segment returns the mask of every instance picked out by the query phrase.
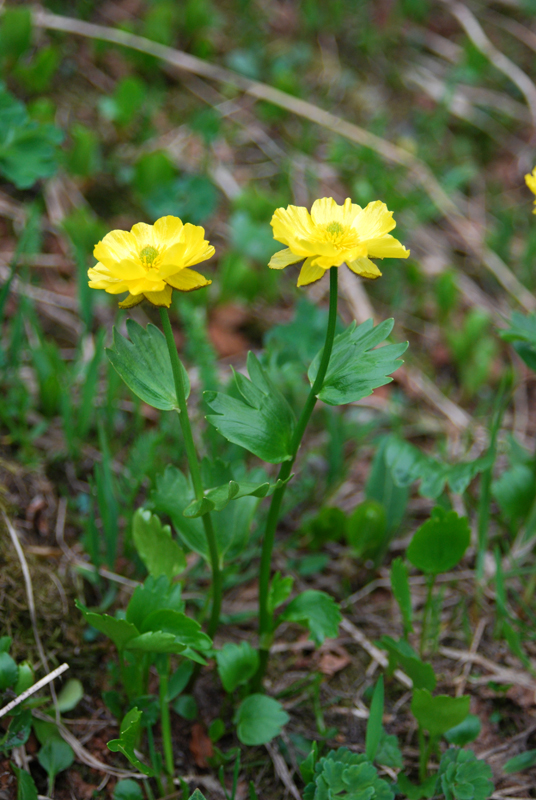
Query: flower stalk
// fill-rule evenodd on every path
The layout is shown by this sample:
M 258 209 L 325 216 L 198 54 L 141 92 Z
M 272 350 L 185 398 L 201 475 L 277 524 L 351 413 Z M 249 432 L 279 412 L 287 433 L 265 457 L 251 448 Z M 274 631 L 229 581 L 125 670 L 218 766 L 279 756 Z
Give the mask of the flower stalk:
M 179 419 L 183 435 L 194 492 L 196 500 L 201 500 L 204 496 L 200 467 L 189 418 L 184 384 L 180 362 L 167 308 L 159 308 L 164 333 L 170 357 L 178 403 Z M 218 548 L 211 515 L 207 513 L 202 516 L 202 521 L 208 546 L 212 573 L 212 595 L 213 599 L 211 614 L 207 630 L 209 636 L 213 638 L 219 623 L 222 595 L 222 577 L 220 568 Z
M 333 267 L 329 270 L 330 276 L 330 293 L 328 322 L 325 342 L 317 375 L 312 386 L 295 428 L 291 445 L 291 458 L 283 463 L 277 478 L 285 483 L 273 493 L 269 510 L 263 540 L 259 581 L 259 668 L 255 678 L 256 687 L 260 688 L 267 666 L 273 635 L 273 615 L 269 608 L 269 592 L 271 561 L 276 529 L 288 479 L 290 475 L 306 428 L 316 403 L 317 396 L 322 387 L 329 363 L 334 340 L 337 316 L 338 284 L 338 267 Z

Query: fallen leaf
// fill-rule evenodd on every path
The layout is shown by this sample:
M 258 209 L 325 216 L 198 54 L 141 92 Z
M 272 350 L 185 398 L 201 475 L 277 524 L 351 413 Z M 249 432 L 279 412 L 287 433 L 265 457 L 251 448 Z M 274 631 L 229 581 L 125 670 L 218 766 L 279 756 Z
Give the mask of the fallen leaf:
M 208 768 L 209 764 L 207 759 L 213 756 L 213 745 L 205 730 L 204 726 L 200 723 L 196 722 L 192 727 L 191 738 L 189 748 L 194 758 L 196 765 L 201 768 Z

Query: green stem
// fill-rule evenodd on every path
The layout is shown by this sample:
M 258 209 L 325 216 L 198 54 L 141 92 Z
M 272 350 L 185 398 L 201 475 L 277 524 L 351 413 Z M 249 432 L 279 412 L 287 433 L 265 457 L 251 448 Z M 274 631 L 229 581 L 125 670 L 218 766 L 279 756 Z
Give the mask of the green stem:
M 259 690 L 266 669 L 273 633 L 273 621 L 268 602 L 272 553 L 278 520 L 286 488 L 286 482 L 289 477 L 301 443 L 305 430 L 315 406 L 318 394 L 321 390 L 330 360 L 335 332 L 337 312 L 338 269 L 333 266 L 330 270 L 330 295 L 328 323 L 323 351 L 317 374 L 295 428 L 290 448 L 291 458 L 280 466 L 278 478 L 285 484 L 273 494 L 267 518 L 262 549 L 259 582 L 259 654 L 260 660 L 259 669 L 255 678 L 255 685 Z
M 436 579 L 436 574 L 428 575 L 428 587 L 426 601 L 424 606 L 421 630 L 420 649 L 420 655 L 422 659 L 425 650 L 428 627 L 428 620 L 430 613 L 432 603 L 433 591 Z
M 188 412 L 183 374 L 167 309 L 160 308 L 160 315 L 171 362 L 178 404 L 179 418 L 183 435 L 190 472 L 196 500 L 201 500 L 204 496 L 200 467 L 194 442 Z M 212 573 L 212 594 L 213 598 L 211 615 L 208 627 L 208 634 L 213 638 L 219 623 L 222 595 L 222 580 L 217 543 L 211 517 L 208 513 L 202 516 L 202 520 L 209 551 Z
M 166 771 L 167 775 L 171 778 L 173 777 L 174 767 L 169 706 L 167 698 L 168 688 L 169 660 L 169 655 L 166 658 L 166 669 L 160 676 L 159 690 L 160 704 L 161 727 Z

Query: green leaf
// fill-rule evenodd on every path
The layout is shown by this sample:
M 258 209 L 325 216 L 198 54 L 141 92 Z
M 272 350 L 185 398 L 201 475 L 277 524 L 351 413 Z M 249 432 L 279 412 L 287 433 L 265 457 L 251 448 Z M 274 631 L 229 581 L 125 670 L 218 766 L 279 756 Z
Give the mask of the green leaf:
M 190 618 L 183 613 L 172 609 L 159 609 L 146 616 L 143 622 L 141 629 L 143 633 L 150 631 L 156 632 L 161 631 L 172 634 L 176 637 L 177 641 L 186 646 L 202 650 L 206 650 L 212 647 L 212 641 L 208 635 L 202 632 L 200 624 L 195 620 Z
M 206 800 L 205 796 L 201 793 L 199 789 L 196 789 L 192 795 L 190 796 L 189 800 Z
M 403 764 L 403 757 L 399 745 L 397 735 L 387 735 L 384 729 L 382 732 L 375 760 L 379 765 L 396 768 L 402 768 Z
M 9 652 L 12 642 L 12 637 L 8 636 L 1 636 L 0 639 L 0 653 Z
M 47 773 L 50 781 L 53 782 L 58 773 L 67 769 L 71 766 L 74 761 L 74 752 L 70 745 L 62 739 L 51 739 L 45 744 L 37 754 L 37 758 L 40 764 Z
M 375 760 L 379 745 L 383 729 L 384 693 L 384 688 L 383 677 L 380 677 L 377 682 L 374 691 L 371 703 L 369 717 L 366 730 L 365 752 L 367 758 L 371 763 Z
M 126 715 L 123 719 L 120 730 L 120 738 L 112 740 L 107 743 L 108 748 L 113 752 L 121 752 L 133 766 L 146 775 L 150 776 L 154 775 L 154 771 L 149 767 L 145 766 L 135 755 L 134 750 L 137 744 L 142 714 L 135 706 Z
M 354 753 L 345 748 L 340 748 L 335 751 L 331 751 L 316 763 L 314 778 L 306 787 L 303 794 L 303 800 L 327 800 L 332 798 L 339 800 L 393 800 L 394 794 L 390 785 L 385 781 L 379 778 L 377 771 L 364 754 Z
M 29 773 L 22 769 L 17 768 L 13 763 L 11 767 L 17 779 L 17 800 L 37 800 L 38 796 L 37 790 L 33 778 Z
M 498 333 L 502 339 L 513 344 L 515 350 L 531 370 L 536 371 L 536 313 L 532 313 L 525 316 L 519 312 L 513 312 L 511 319 L 511 327 Z
M 32 33 L 32 16 L 31 9 L 26 7 L 10 7 L 4 8 L 0 29 L 0 56 L 12 59 L 17 59 L 27 51 L 31 45 Z
M 465 720 L 458 725 L 447 731 L 444 735 L 446 740 L 451 744 L 456 745 L 461 747 L 474 741 L 479 736 L 482 727 L 480 720 L 476 715 L 468 714 Z
M 534 471 L 527 464 L 515 464 L 501 475 L 492 485 L 492 492 L 505 518 L 513 525 L 520 525 L 530 512 L 534 499 L 534 486 L 535 482 Z
M 294 414 L 287 401 L 273 383 L 254 354 L 249 352 L 247 362 L 249 380 L 239 373 L 234 373 L 235 384 L 243 399 L 238 399 L 218 392 L 205 392 L 204 396 L 208 404 L 215 413 L 207 416 L 207 420 L 229 441 L 243 447 L 266 462 L 278 463 L 292 459 L 292 449 L 291 445 L 295 424 Z
M 125 779 L 118 781 L 113 792 L 113 800 L 144 800 L 144 795 L 139 782 L 131 779 Z
M 402 558 L 399 557 L 394 559 L 391 565 L 390 576 L 391 586 L 393 593 L 401 612 L 405 634 L 413 631 L 413 623 L 412 625 L 413 614 L 411 600 L 411 594 L 408 577 L 408 570 Z
M 426 574 L 437 574 L 448 571 L 458 564 L 470 543 L 470 528 L 466 517 L 460 518 L 455 511 L 448 512 L 439 505 L 432 510 L 431 518 L 418 529 L 412 539 L 406 553 L 408 560 L 416 567 Z
M 0 752 L 7 752 L 16 747 L 24 745 L 27 742 L 30 735 L 32 724 L 32 719 L 30 710 L 26 709 L 12 718 L 7 731 L 0 740 Z
M 483 761 L 477 758 L 472 750 L 464 750 L 453 748 L 443 753 L 437 777 L 436 793 L 442 788 L 446 800 L 487 800 L 494 791 L 491 767 Z
M 384 507 L 386 518 L 386 529 L 384 541 L 376 547 L 376 552 L 380 555 L 385 552 L 390 538 L 399 526 L 404 516 L 409 497 L 409 488 L 398 486 L 395 482 L 390 469 L 386 462 L 386 452 L 392 437 L 382 438 L 373 458 L 365 488 L 366 501 L 375 501 Z M 377 564 L 379 556 L 374 556 Z
M 33 670 L 31 666 L 28 662 L 21 662 L 18 666 L 18 675 L 17 682 L 15 686 L 15 691 L 16 695 L 20 695 L 34 684 L 35 679 Z
M 114 327 L 112 348 L 106 350 L 109 361 L 133 393 L 146 403 L 160 410 L 171 410 L 178 409 L 178 405 L 170 358 L 164 334 L 158 328 L 151 324 L 145 329 L 130 317 L 126 323 L 129 339 L 123 337 Z M 181 362 L 182 375 L 187 398 L 190 390 L 188 375 Z
M 172 539 L 170 527 L 162 524 L 158 516 L 145 509 L 140 508 L 135 513 L 133 519 L 133 539 L 137 552 L 147 568 L 149 574 L 157 578 L 161 575 L 166 575 L 170 580 L 186 568 L 186 557 L 176 541 Z
M 437 681 L 434 671 L 431 665 L 422 661 L 417 655 L 409 643 L 403 640 L 397 641 L 388 636 L 384 635 L 378 643 L 378 646 L 388 651 L 389 655 L 390 667 L 398 666 L 411 678 L 414 688 L 423 689 L 427 689 L 431 691 L 435 688 Z
M 387 516 L 384 506 L 375 500 L 369 499 L 357 505 L 347 521 L 346 526 L 346 537 L 356 556 L 364 560 L 371 559 L 375 560 L 378 555 L 383 552 L 387 539 Z
M 469 713 L 470 696 L 463 696 L 454 698 L 446 695 L 432 696 L 428 689 L 415 689 L 411 705 L 411 710 L 420 726 L 429 732 L 430 736 L 435 739 L 443 735 L 449 730 L 463 722 Z
M 58 128 L 49 124 L 43 124 L 30 120 L 24 105 L 6 90 L 5 85 L 0 82 L 0 172 L 19 189 L 29 188 L 40 178 L 50 177 L 56 172 L 58 163 L 58 145 L 63 141 L 63 132 Z
M 198 519 L 189 519 L 184 516 L 184 511 L 195 499 L 193 490 L 188 480 L 177 467 L 169 465 L 163 473 L 156 478 L 156 487 L 151 494 L 151 504 L 158 513 L 168 515 L 175 529 L 184 543 L 192 550 L 207 560 L 210 558 L 202 521 Z
M 194 670 L 194 666 L 191 660 L 184 660 L 170 678 L 168 684 L 168 690 L 166 700 L 169 702 L 173 700 L 186 688 Z
M 139 635 L 139 631 L 134 625 L 127 621 L 106 615 L 102 615 L 88 610 L 77 600 L 75 600 L 75 605 L 82 613 L 87 623 L 110 638 L 119 650 L 122 650 L 130 640 Z
M 180 643 L 173 634 L 160 631 L 149 631 L 129 640 L 126 646 L 127 650 L 145 652 L 155 654 L 159 653 L 166 654 L 181 654 L 185 650 L 186 646 Z
M 430 776 L 420 785 L 414 785 L 401 771 L 397 777 L 397 794 L 403 794 L 409 800 L 421 800 L 421 798 L 431 798 L 436 792 L 437 776 L 434 774 Z
M 503 767 L 503 772 L 506 774 L 511 774 L 517 772 L 519 772 L 532 767 L 536 765 L 536 749 L 532 749 L 519 754 L 508 760 Z
M 18 668 L 16 663 L 12 657 L 6 652 L 0 652 L 0 692 L 2 692 L 8 688 L 13 686 L 16 684 L 18 677 Z
M 169 580 L 164 574 L 156 578 L 149 576 L 142 585 L 136 588 L 129 602 L 126 613 L 126 618 L 128 622 L 135 626 L 138 632 L 143 629 L 144 621 L 153 612 L 163 609 L 167 609 L 182 612 L 184 608 L 184 603 L 181 596 L 181 583 L 171 584 Z
M 389 375 L 403 363 L 399 358 L 408 347 L 408 343 L 389 345 L 372 350 L 389 336 L 394 325 L 394 319 L 386 320 L 375 327 L 371 319 L 358 326 L 354 322 L 341 334 L 335 337 L 330 361 L 323 385 L 318 395 L 319 399 L 330 405 L 338 405 L 355 402 L 372 394 L 373 390 L 392 381 Z M 308 372 L 309 382 L 313 384 L 317 374 L 322 352 L 321 350 L 312 362 Z
M 277 489 L 281 488 L 290 478 L 283 481 L 278 479 L 274 484 L 267 482 L 243 481 L 239 482 L 232 480 L 227 483 L 205 491 L 205 496 L 201 501 L 194 500 L 186 507 L 183 513 L 185 517 L 192 518 L 201 516 L 212 511 L 221 511 L 232 500 L 250 496 L 261 498 L 271 495 Z
M 73 710 L 83 697 L 84 693 L 82 683 L 77 679 L 69 679 L 62 688 L 57 697 L 58 707 L 61 713 Z
M 268 602 L 268 607 L 270 614 L 273 614 L 276 608 L 287 600 L 292 591 L 294 580 L 291 576 L 282 577 L 280 572 L 277 572 L 273 577 L 269 587 Z
M 299 764 L 299 769 L 303 780 L 306 784 L 311 782 L 314 778 L 316 764 L 318 760 L 318 746 L 315 740 L 312 744 L 310 752 L 304 761 Z
M 196 701 L 192 695 L 185 694 L 180 696 L 174 701 L 173 708 L 176 713 L 184 719 L 191 721 L 195 720 L 198 716 L 198 709 Z
M 221 650 L 216 653 L 216 659 L 218 668 L 218 672 L 224 688 L 228 693 L 232 693 L 238 686 L 245 684 L 255 675 L 259 666 L 259 658 L 258 653 L 246 640 L 239 644 L 231 643 L 224 644 Z
M 156 488 L 151 495 L 151 506 L 161 514 L 167 514 L 181 539 L 188 547 L 208 561 L 210 556 L 202 522 L 199 518 L 189 518 L 184 516 L 183 512 L 195 499 L 193 490 L 185 476 L 176 467 L 168 466 L 163 474 L 156 478 Z M 223 561 L 224 556 L 230 559 L 238 554 L 248 541 L 252 518 L 259 502 L 258 497 L 246 496 L 235 500 L 220 511 L 213 519 L 219 555 Z M 229 468 L 216 459 L 210 465 L 205 459 L 202 464 L 203 482 L 207 485 L 211 485 L 232 479 Z M 251 475 L 262 475 L 262 470 L 254 470 Z
M 338 628 L 342 618 L 338 605 L 330 596 L 323 592 L 315 590 L 307 590 L 292 600 L 276 621 L 277 625 L 284 621 L 298 622 L 308 628 L 312 640 L 319 646 L 326 638 L 335 638 L 338 633 Z
M 249 696 L 240 704 L 235 716 L 235 722 L 237 726 L 237 736 L 244 745 L 259 745 L 266 744 L 279 734 L 290 718 L 279 702 L 272 698 L 261 694 L 254 694 Z
M 442 494 L 447 483 L 455 494 L 462 494 L 476 475 L 489 467 L 493 460 L 493 454 L 488 452 L 483 456 L 472 461 L 459 463 L 452 465 L 444 463 L 424 453 L 414 446 L 395 436 L 390 436 L 387 441 L 385 452 L 385 461 L 397 487 L 407 487 L 417 480 L 421 481 L 419 492 L 422 496 L 436 498 Z

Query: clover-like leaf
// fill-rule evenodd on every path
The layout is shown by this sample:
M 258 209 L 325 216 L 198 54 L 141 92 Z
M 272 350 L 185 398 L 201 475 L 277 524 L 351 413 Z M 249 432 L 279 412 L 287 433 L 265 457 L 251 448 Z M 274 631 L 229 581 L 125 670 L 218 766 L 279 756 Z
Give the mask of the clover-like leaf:
M 370 762 L 365 755 L 352 752 L 346 748 L 340 748 L 335 751 L 331 751 L 316 763 L 314 778 L 305 788 L 303 795 L 304 800 L 352 800 L 356 799 L 377 800 L 393 800 L 394 794 L 390 784 L 379 777 L 376 769 Z
M 295 418 L 289 404 L 262 367 L 254 354 L 249 352 L 247 362 L 249 379 L 239 373 L 234 374 L 235 382 L 242 399 L 215 392 L 205 392 L 204 397 L 214 413 L 207 416 L 207 420 L 229 441 L 243 447 L 266 462 L 278 463 L 292 459 L 291 443 L 295 425 Z
M 387 345 L 378 349 L 374 349 L 388 337 L 394 325 L 394 319 L 386 320 L 375 327 L 370 319 L 356 327 L 355 321 L 342 333 L 335 337 L 328 369 L 318 398 L 329 405 L 338 405 L 355 402 L 370 395 L 374 389 L 393 381 L 390 376 L 403 362 L 398 358 L 407 350 L 408 343 Z M 309 382 L 313 384 L 319 368 L 322 352 L 320 351 L 312 362 L 308 372 Z
M 126 325 L 129 339 L 124 337 L 114 328 L 112 347 L 106 350 L 109 361 L 133 393 L 146 403 L 160 410 L 169 410 L 178 409 L 178 405 L 170 358 L 164 334 L 156 326 L 149 324 L 146 329 L 133 320 L 128 318 Z M 187 373 L 181 362 L 181 369 L 186 396 L 189 395 L 190 387 Z
M 338 632 L 338 628 L 342 618 L 338 605 L 331 596 L 323 592 L 315 590 L 308 590 L 295 597 L 276 620 L 276 624 L 285 621 L 291 621 L 299 623 L 308 628 L 312 639 L 319 647 L 326 638 L 335 638 Z
M 456 748 L 451 748 L 444 753 L 441 759 L 438 775 L 437 792 L 442 789 L 446 800 L 488 800 L 494 789 L 491 767 L 482 760 L 478 759 L 473 751 Z

